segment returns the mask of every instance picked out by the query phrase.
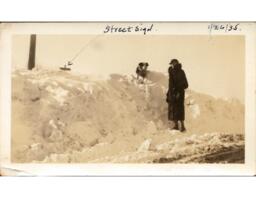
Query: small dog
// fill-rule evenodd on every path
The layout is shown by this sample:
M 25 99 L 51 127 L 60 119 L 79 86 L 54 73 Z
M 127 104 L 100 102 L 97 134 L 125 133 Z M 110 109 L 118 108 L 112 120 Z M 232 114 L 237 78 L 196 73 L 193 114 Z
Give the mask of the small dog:
M 150 65 L 146 62 L 140 62 L 137 67 L 136 70 L 137 78 L 138 82 L 140 77 L 142 78 L 142 83 L 144 83 L 144 79 L 146 78 L 147 74 L 147 67 Z

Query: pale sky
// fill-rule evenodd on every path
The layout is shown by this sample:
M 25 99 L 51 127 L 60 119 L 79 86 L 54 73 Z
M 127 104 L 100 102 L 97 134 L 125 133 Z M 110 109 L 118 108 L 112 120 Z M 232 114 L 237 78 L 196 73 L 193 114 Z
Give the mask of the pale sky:
M 103 75 L 112 73 L 129 74 L 134 74 L 137 64 L 142 61 L 149 63 L 149 70 L 159 71 L 167 74 L 167 70 L 171 59 L 176 58 L 181 62 L 186 73 L 189 83 L 189 88 L 193 90 L 219 97 L 237 98 L 244 103 L 245 69 L 245 41 L 244 36 L 226 36 L 176 35 L 110 35 L 97 36 L 87 35 L 37 35 L 36 64 L 46 68 L 52 68 L 57 69 L 77 54 L 83 46 L 90 42 L 84 50 L 75 60 L 72 70 L 80 73 L 89 74 L 96 74 Z M 12 47 L 13 51 L 12 56 L 12 64 L 14 68 L 27 68 L 29 45 L 29 35 L 15 35 L 13 39 Z

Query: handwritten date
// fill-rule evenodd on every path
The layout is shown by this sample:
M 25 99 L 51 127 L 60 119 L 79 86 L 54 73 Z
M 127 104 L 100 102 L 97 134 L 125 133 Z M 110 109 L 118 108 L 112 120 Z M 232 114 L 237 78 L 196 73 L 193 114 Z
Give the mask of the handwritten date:
M 233 31 L 231 32 L 241 31 L 240 27 L 240 23 L 232 24 L 228 23 L 228 24 L 211 23 L 213 24 L 208 25 L 208 28 L 210 32 L 215 31 L 220 31 L 229 32 Z

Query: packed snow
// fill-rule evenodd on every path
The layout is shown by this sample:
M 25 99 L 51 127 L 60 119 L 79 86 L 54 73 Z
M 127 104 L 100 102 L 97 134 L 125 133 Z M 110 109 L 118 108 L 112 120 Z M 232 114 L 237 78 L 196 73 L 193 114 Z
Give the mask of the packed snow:
M 170 130 L 170 124 L 167 119 L 167 113 L 166 94 L 169 77 L 159 72 L 150 71 L 148 78 L 144 83 L 139 82 L 133 75 L 127 75 L 113 74 L 104 78 L 73 74 L 68 72 L 43 70 L 35 71 L 17 70 L 12 72 L 12 162 L 60 163 L 80 163 L 84 162 L 93 163 L 186 163 L 194 162 L 201 163 L 242 163 L 244 159 L 244 105 L 237 101 L 224 100 L 190 90 L 186 91 L 185 101 L 186 117 L 185 123 L 187 130 L 184 134 L 176 130 Z

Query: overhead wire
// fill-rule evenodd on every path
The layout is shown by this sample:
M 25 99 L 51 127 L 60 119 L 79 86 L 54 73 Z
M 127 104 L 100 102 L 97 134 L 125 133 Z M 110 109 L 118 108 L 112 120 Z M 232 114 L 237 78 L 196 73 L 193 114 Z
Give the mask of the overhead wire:
M 73 63 L 73 62 L 83 51 L 89 47 L 91 43 L 104 34 L 100 34 L 96 36 L 90 40 L 88 41 L 90 42 L 88 42 L 76 53 L 74 57 L 70 59 L 70 62 Z

